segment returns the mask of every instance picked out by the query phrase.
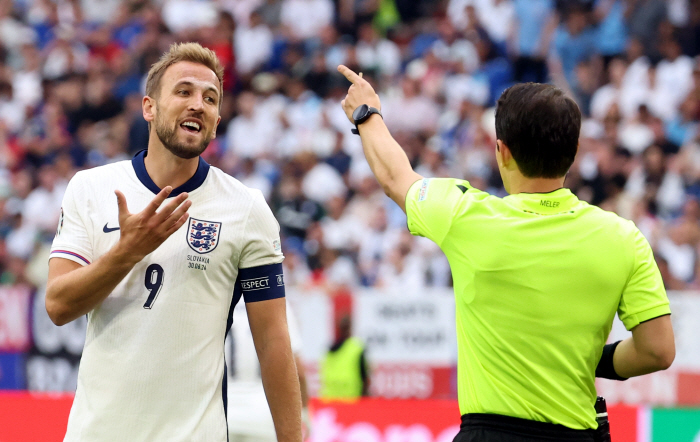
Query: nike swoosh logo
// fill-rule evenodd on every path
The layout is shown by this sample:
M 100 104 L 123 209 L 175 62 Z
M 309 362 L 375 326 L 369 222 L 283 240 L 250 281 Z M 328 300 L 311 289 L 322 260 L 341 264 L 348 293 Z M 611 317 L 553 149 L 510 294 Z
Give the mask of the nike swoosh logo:
M 107 222 L 103 228 L 103 232 L 105 233 L 109 233 L 115 231 L 120 230 L 120 227 L 110 228 L 109 229 L 108 224 Z

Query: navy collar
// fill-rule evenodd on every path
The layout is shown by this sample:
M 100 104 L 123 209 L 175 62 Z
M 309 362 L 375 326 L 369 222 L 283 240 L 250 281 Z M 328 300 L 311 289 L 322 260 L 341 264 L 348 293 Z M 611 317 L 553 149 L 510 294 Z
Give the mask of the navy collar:
M 210 166 L 200 155 L 198 167 L 195 173 L 190 179 L 180 186 L 176 188 L 170 193 L 169 197 L 174 197 L 184 192 L 190 192 L 195 190 L 203 184 L 207 177 Z M 144 160 L 147 154 L 147 150 L 145 149 L 138 152 L 132 159 L 132 164 L 137 177 L 142 184 L 155 194 L 157 194 L 162 190 L 153 182 L 146 169 Z

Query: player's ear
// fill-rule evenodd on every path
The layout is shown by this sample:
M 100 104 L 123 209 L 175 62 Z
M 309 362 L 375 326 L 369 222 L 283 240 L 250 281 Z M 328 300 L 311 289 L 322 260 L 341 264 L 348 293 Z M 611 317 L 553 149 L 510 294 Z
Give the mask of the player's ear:
M 219 116 L 217 120 L 216 125 L 213 131 L 212 138 L 213 139 L 217 138 L 216 137 L 216 129 L 217 129 L 219 124 L 221 120 L 221 116 Z
M 150 122 L 154 121 L 156 112 L 157 112 L 155 99 L 148 96 L 144 96 L 142 102 L 142 111 L 143 117 L 146 121 L 150 123 Z

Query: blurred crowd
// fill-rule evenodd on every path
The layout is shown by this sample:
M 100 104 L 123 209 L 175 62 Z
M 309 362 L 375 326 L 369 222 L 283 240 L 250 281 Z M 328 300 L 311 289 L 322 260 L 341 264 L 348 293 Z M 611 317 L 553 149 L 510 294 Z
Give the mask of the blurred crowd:
M 380 94 L 384 119 L 420 175 L 466 178 L 476 187 L 497 195 L 505 195 L 495 162 L 494 104 L 503 89 L 518 81 L 552 82 L 574 96 L 585 115 L 578 158 L 567 177 L 567 185 L 581 198 L 634 221 L 651 243 L 668 289 L 697 289 L 700 284 L 700 147 L 697 131 L 700 107 L 700 1 L 692 0 L 14 0 L 0 0 L 0 283 L 26 282 L 39 286 L 45 283 L 48 251 L 55 231 L 66 183 L 77 170 L 127 159 L 147 146 L 148 128 L 140 111 L 147 70 L 174 41 L 197 41 L 215 51 L 226 68 L 221 125 L 204 158 L 249 186 L 262 190 L 282 228 L 287 284 L 332 291 L 377 286 L 396 293 L 419 293 L 422 287 L 452 285 L 447 261 L 434 243 L 407 233 L 405 215 L 381 191 L 364 159 L 359 139 L 339 106 L 349 84 L 335 69 L 341 63 L 362 72 Z

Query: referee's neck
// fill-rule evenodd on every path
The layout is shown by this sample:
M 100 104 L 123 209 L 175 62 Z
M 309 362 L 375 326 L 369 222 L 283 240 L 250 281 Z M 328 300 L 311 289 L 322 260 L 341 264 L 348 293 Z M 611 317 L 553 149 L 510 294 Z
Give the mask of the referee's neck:
M 509 194 L 527 193 L 548 193 L 564 187 L 564 183 L 565 177 L 553 178 L 531 178 L 525 177 L 521 174 L 517 173 L 512 175 L 506 188 L 506 189 Z

